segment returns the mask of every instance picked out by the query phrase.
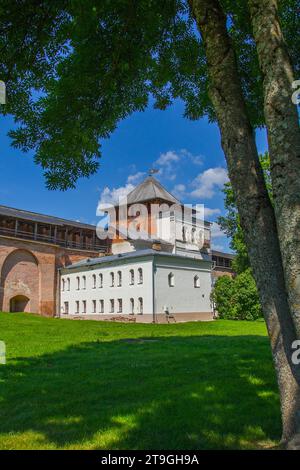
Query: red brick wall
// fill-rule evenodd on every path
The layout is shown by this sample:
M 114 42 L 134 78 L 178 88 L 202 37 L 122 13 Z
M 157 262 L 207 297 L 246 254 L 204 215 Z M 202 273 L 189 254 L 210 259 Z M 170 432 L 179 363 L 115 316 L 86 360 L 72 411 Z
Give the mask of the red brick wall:
M 214 268 L 212 272 L 213 276 L 213 277 L 217 279 L 218 277 L 225 276 L 233 277 L 234 275 L 234 274 L 233 270 L 228 268 L 217 267 L 215 268 Z
M 39 310 L 40 277 L 38 263 L 35 257 L 28 251 L 20 249 L 17 249 L 8 254 L 2 266 L 1 279 L 1 285 L 4 289 L 5 295 L 3 301 L 3 309 L 9 312 L 10 306 L 10 302 L 12 298 L 22 295 L 27 297 L 30 301 L 26 310 L 35 312 Z
M 58 268 L 68 265 L 85 258 L 98 256 L 98 252 L 93 252 L 65 249 L 54 245 L 27 240 L 23 240 L 0 236 L 0 311 L 9 311 L 11 299 L 16 296 L 22 295 L 28 297 L 29 301 L 26 310 L 31 312 L 49 316 L 54 316 L 57 310 L 58 282 Z

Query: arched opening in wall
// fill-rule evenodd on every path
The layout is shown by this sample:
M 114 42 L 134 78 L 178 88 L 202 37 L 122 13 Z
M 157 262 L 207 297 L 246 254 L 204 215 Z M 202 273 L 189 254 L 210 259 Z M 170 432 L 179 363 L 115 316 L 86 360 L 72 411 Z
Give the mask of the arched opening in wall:
M 10 312 L 30 312 L 30 299 L 27 297 L 22 295 L 18 295 L 10 299 Z
M 34 313 L 39 313 L 40 301 L 40 272 L 37 259 L 30 251 L 22 249 L 16 249 L 9 254 L 2 265 L 1 274 L 1 280 L 0 285 L 2 293 L 2 299 L 0 299 L 0 310 L 7 311 L 24 311 Z

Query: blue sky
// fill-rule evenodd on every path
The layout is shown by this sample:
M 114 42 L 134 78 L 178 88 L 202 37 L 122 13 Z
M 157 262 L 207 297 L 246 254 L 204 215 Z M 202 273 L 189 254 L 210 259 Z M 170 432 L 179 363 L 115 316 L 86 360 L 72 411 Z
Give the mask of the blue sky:
M 0 169 L 1 175 L 0 204 L 53 215 L 89 223 L 97 223 L 96 211 L 99 201 L 109 202 L 130 189 L 145 177 L 149 168 L 155 167 L 160 170 L 158 178 L 165 187 L 186 203 L 204 203 L 206 208 L 206 219 L 213 221 L 223 212 L 223 196 L 221 189 L 226 179 L 226 166 L 220 143 L 220 138 L 217 126 L 210 124 L 204 119 L 195 122 L 183 118 L 183 104 L 178 101 L 166 111 L 154 110 L 151 106 L 143 113 L 136 113 L 121 123 L 110 138 L 102 143 L 102 156 L 98 173 L 87 179 L 83 179 L 78 182 L 76 189 L 63 192 L 46 190 L 42 169 L 33 163 L 33 153 L 25 154 L 12 148 L 7 133 L 14 125 L 12 118 L 0 116 L 0 134 L 1 150 Z M 228 249 L 228 240 L 214 227 L 213 243 L 216 249 Z M 257 136 L 258 150 L 263 153 L 267 148 L 265 132 L 259 132 Z

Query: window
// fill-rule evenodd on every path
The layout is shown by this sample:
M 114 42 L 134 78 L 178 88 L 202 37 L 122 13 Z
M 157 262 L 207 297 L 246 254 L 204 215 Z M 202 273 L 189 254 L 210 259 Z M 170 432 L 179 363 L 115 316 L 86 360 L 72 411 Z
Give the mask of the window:
M 122 285 L 122 272 L 120 271 L 118 271 L 118 287 L 121 287 Z
M 76 289 L 79 290 L 80 288 L 80 278 L 78 277 L 76 277 Z
M 62 279 L 62 292 L 66 291 L 65 290 L 65 279 Z
M 194 228 L 192 228 L 191 235 L 191 242 L 194 243 L 195 243 L 195 235 L 196 229 Z
M 114 282 L 115 284 L 114 278 L 114 274 L 112 271 L 110 274 L 111 287 L 114 287 Z
M 134 314 L 134 300 L 132 297 L 130 300 L 130 314 Z
M 174 287 L 175 284 L 174 279 L 174 275 L 173 273 L 169 273 L 168 277 L 168 281 L 169 287 Z
M 101 272 L 99 275 L 99 288 L 103 288 L 103 275 Z
M 132 268 L 129 273 L 130 277 L 130 285 L 134 285 L 134 271 Z
M 194 288 L 200 288 L 200 279 L 198 275 L 194 276 Z
M 104 301 L 102 298 L 99 303 L 99 311 L 100 313 L 104 313 Z
M 114 299 L 110 299 L 110 313 L 114 313 Z
M 96 313 L 96 300 L 92 300 L 92 313 Z
M 122 306 L 122 299 L 118 299 L 118 313 L 122 313 L 122 309 L 123 311 Z
M 85 289 L 86 289 L 86 276 L 83 276 L 82 279 L 82 284 L 83 284 L 82 288 Z
M 69 313 L 69 302 L 64 302 L 64 313 L 67 314 Z
M 186 227 L 183 226 L 182 229 L 182 239 L 185 243 L 186 241 Z
M 140 297 L 138 300 L 138 312 L 139 314 L 143 314 L 143 299 Z
M 79 312 L 79 301 L 76 301 L 75 304 L 75 313 L 78 314 Z
M 70 278 L 67 278 L 67 291 L 70 291 Z
M 143 272 L 142 268 L 139 268 L 138 271 L 138 282 L 139 284 L 143 284 Z
M 86 300 L 82 301 L 82 313 L 86 313 L 86 301 L 84 301 Z
M 94 273 L 92 276 L 92 288 L 95 289 L 96 287 L 96 276 Z

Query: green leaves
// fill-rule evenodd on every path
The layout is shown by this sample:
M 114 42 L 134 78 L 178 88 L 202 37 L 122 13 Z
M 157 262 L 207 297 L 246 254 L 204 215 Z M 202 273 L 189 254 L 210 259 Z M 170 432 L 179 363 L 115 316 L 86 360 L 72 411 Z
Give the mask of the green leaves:
M 255 320 L 262 317 L 262 312 L 255 282 L 250 267 L 242 273 L 233 278 L 226 276 L 221 276 L 216 282 L 212 295 L 215 305 L 220 317 L 225 319 L 244 320 Z
M 8 104 L 0 109 L 2 113 L 11 113 L 20 125 L 18 130 L 10 133 L 14 146 L 26 151 L 34 150 L 35 160 L 45 171 L 47 186 L 51 189 L 65 189 L 75 186 L 78 178 L 88 176 L 96 171 L 99 164 L 101 140 L 109 137 L 119 122 L 135 111 L 145 110 L 150 94 L 154 97 L 156 108 L 165 109 L 175 99 L 182 99 L 185 104 L 185 116 L 190 119 L 198 119 L 205 115 L 212 121 L 216 119 L 209 95 L 209 80 L 202 42 L 190 13 L 188 2 L 184 0 L 167 0 L 162 4 L 161 0 L 51 0 L 0 0 L 0 49 L 1 53 L 0 78 L 7 83 Z M 264 122 L 262 100 L 262 78 L 259 71 L 246 2 L 224 0 L 222 4 L 228 16 L 228 27 L 236 52 L 240 75 L 251 121 L 254 126 L 262 126 Z M 299 18 L 292 16 L 296 9 L 294 0 L 282 1 L 281 11 L 284 30 L 294 58 L 298 61 L 298 56 L 295 52 L 296 34 Z

